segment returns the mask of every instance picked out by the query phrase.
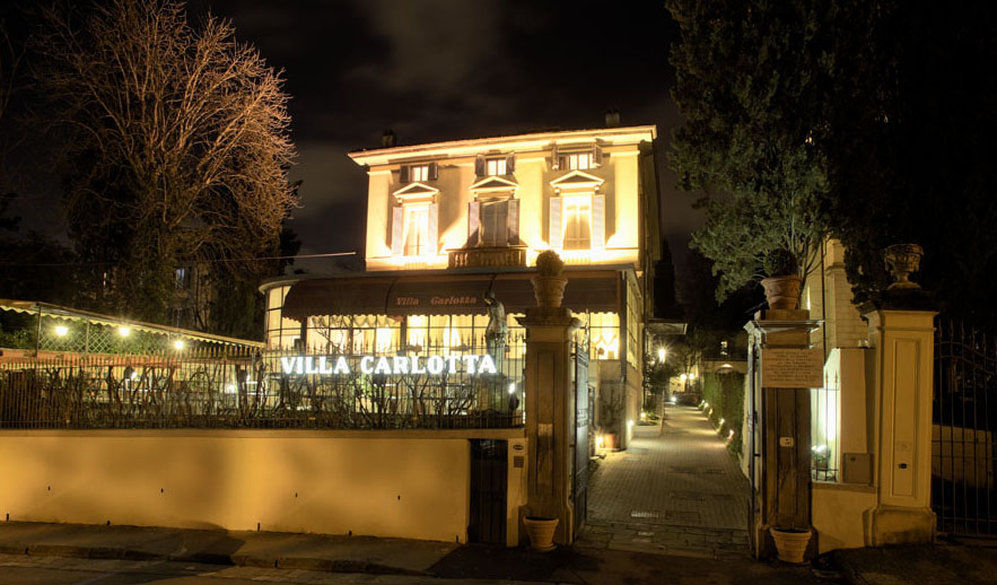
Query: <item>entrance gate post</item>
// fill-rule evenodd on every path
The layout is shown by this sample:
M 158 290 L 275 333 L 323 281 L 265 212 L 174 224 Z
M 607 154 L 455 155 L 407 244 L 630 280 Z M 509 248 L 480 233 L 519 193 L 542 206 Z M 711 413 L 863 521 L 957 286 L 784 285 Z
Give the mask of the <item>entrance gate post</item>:
M 931 508 L 932 425 L 934 326 L 935 311 L 929 310 L 930 298 L 917 289 L 887 296 L 881 306 L 865 313 L 868 323 L 872 365 L 869 382 L 872 389 L 874 476 L 877 488 L 877 506 L 865 514 L 866 543 L 869 547 L 905 543 L 932 542 L 937 520 Z
M 749 420 L 751 435 L 749 456 L 755 458 L 755 464 L 751 465 L 753 492 L 751 537 L 753 553 L 757 559 L 775 556 L 775 544 L 769 532 L 770 528 L 805 530 L 811 529 L 811 387 L 775 387 L 760 374 L 766 367 L 766 350 L 805 350 L 810 348 L 809 333 L 820 325 L 810 319 L 808 310 L 769 309 L 758 313 L 745 327 L 751 339 L 751 352 L 755 354 L 749 357 L 753 407 Z M 812 556 L 816 539 L 811 537 L 807 557 Z M 816 376 L 822 375 L 818 366 Z
M 566 308 L 560 306 L 567 279 L 559 275 L 564 266 L 554 252 L 544 252 L 538 260 L 538 275 L 532 279 L 539 307 L 527 309 L 519 322 L 526 330 L 525 384 L 527 455 L 527 504 L 520 512 L 521 517 L 525 515 L 559 519 L 554 538 L 555 544 L 572 545 L 575 521 L 570 497 L 572 486 L 572 449 L 574 426 L 574 397 L 571 372 L 572 363 L 570 343 L 573 331 L 579 323 Z

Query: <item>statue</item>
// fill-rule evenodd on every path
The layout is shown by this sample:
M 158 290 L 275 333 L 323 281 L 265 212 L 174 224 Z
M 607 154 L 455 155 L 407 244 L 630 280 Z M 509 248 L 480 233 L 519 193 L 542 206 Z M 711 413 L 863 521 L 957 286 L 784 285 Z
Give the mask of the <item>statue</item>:
M 493 292 L 489 291 L 483 299 L 488 306 L 488 312 L 489 320 L 485 332 L 485 336 L 487 351 L 495 363 L 497 371 L 501 372 L 505 353 L 507 332 L 507 325 L 504 305 L 496 299 Z

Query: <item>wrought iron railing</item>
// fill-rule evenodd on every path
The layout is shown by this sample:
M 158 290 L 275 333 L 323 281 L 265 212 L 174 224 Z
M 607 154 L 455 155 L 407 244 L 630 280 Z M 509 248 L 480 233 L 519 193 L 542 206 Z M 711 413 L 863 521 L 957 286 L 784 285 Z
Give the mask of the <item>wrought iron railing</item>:
M 421 348 L 417 351 L 380 352 L 367 355 L 329 355 L 271 352 L 238 358 L 221 355 L 63 355 L 56 359 L 19 359 L 0 362 L 0 428 L 126 429 L 131 428 L 204 428 L 433 429 L 514 427 L 522 424 L 522 348 L 515 344 L 504 347 Z
M 997 536 L 997 453 L 995 437 L 997 430 L 997 345 L 992 335 L 961 323 L 939 319 L 936 324 L 932 440 L 932 506 L 936 514 L 940 532 L 977 536 Z

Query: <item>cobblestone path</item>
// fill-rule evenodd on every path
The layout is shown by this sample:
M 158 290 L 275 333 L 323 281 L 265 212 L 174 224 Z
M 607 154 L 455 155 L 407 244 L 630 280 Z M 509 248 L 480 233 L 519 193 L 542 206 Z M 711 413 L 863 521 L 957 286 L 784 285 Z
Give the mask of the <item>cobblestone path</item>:
M 722 440 L 703 414 L 693 407 L 669 406 L 662 426 L 638 426 L 628 451 L 608 454 L 590 480 L 587 526 L 577 546 L 713 558 L 748 555 L 747 517 L 749 485 Z

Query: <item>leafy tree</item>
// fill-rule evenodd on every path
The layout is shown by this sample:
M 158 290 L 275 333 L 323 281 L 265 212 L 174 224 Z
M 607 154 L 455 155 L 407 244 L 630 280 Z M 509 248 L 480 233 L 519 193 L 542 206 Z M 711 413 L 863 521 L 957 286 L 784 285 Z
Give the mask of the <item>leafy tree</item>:
M 90 268 L 85 288 L 94 293 L 88 303 L 98 309 L 119 312 L 138 318 L 163 322 L 177 301 L 174 271 L 181 266 L 210 266 L 211 281 L 222 295 L 252 287 L 268 269 L 252 259 L 276 253 L 283 221 L 296 198 L 285 174 L 294 153 L 288 132 L 287 99 L 281 78 L 251 46 L 235 41 L 232 24 L 209 17 L 197 28 L 188 23 L 183 3 L 166 0 L 111 0 L 82 12 L 44 10 L 45 28 L 33 46 L 41 58 L 36 65 L 35 77 L 54 136 L 64 140 L 65 208 L 72 240 L 83 264 Z M 237 316 L 221 311 L 226 320 Z
M 761 275 L 764 256 L 778 249 L 789 250 L 798 261 L 800 276 L 805 278 L 816 262 L 816 252 L 829 229 L 822 202 L 828 192 L 825 158 L 814 142 L 821 123 L 821 95 L 826 66 L 822 59 L 827 41 L 824 24 L 835 17 L 828 3 L 781 3 L 725 1 L 668 0 L 667 6 L 680 27 L 681 41 L 672 50 L 671 62 L 676 69 L 676 83 L 672 94 L 686 121 L 675 133 L 669 158 L 680 179 L 679 187 L 702 194 L 696 204 L 706 210 L 706 224 L 694 233 L 693 245 L 714 262 L 714 272 L 719 274 L 718 301 Z

